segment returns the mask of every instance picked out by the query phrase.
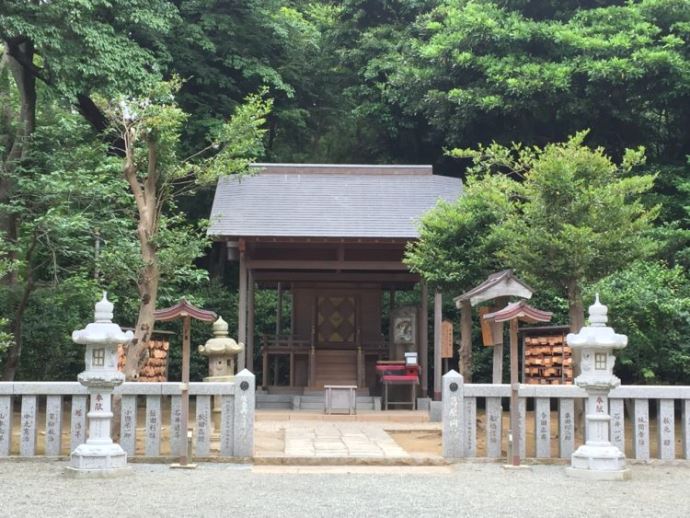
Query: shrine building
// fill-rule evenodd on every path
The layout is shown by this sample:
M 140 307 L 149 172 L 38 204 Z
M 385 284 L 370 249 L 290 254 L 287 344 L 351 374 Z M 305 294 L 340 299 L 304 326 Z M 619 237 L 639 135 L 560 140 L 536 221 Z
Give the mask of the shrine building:
M 440 395 L 440 376 L 435 381 L 429 361 L 427 285 L 401 261 L 407 244 L 419 237 L 417 226 L 421 216 L 441 199 L 453 202 L 462 192 L 462 180 L 433 174 L 431 166 L 279 164 L 254 164 L 252 175 L 223 177 L 218 181 L 207 234 L 226 245 L 228 261 L 239 261 L 239 296 L 238 341 L 246 344 L 246 356 L 238 358 L 238 366 L 260 374 L 256 385 L 298 394 L 307 389 L 319 389 L 326 385 L 354 385 L 363 390 L 376 384 L 376 361 L 402 359 L 404 352 L 417 351 L 421 370 L 421 391 L 424 396 L 431 385 L 436 397 Z M 267 336 L 254 336 L 255 294 L 258 289 L 277 290 L 276 330 Z M 396 292 L 413 290 L 419 283 L 422 302 L 415 306 L 396 306 Z M 439 336 L 431 340 L 435 360 L 440 368 Z M 384 309 L 389 309 L 391 332 L 384 334 Z M 440 311 L 433 324 L 440 329 Z

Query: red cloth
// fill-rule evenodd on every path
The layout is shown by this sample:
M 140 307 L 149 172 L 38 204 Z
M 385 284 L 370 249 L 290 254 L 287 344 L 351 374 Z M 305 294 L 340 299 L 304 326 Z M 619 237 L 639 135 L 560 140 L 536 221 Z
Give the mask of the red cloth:
M 385 374 L 382 378 L 383 383 L 396 384 L 415 384 L 419 383 L 419 377 L 415 374 L 406 374 L 402 375 L 390 374 Z

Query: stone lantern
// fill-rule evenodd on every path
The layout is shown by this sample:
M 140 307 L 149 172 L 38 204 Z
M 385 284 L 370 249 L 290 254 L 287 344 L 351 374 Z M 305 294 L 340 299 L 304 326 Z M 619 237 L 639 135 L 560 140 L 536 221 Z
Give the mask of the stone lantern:
M 589 326 L 584 326 L 578 334 L 570 333 L 566 338 L 568 344 L 574 351 L 579 351 L 581 359 L 581 374 L 573 381 L 587 392 L 586 419 L 586 443 L 578 448 L 571 456 L 571 467 L 566 469 L 570 475 L 602 480 L 623 480 L 630 478 L 630 472 L 625 465 L 625 456 L 618 448 L 610 443 L 609 436 L 610 417 L 608 411 L 608 397 L 610 390 L 621 384 L 619 379 L 612 373 L 615 361 L 614 350 L 627 347 L 627 336 L 616 334 L 612 328 L 607 326 L 607 307 L 601 304 L 597 293 L 595 302 L 589 309 Z
M 212 326 L 214 337 L 208 340 L 205 344 L 198 347 L 198 351 L 203 355 L 208 357 L 209 365 L 209 376 L 203 379 L 204 382 L 229 382 L 234 380 L 235 368 L 235 357 L 244 350 L 244 345 L 236 341 L 228 336 L 228 325 L 220 316 Z M 220 424 L 221 404 L 220 397 L 214 397 L 213 407 L 212 411 L 214 427 L 216 430 L 220 430 Z
M 113 304 L 108 301 L 104 291 L 102 300 L 95 305 L 95 322 L 87 325 L 85 329 L 73 331 L 72 338 L 75 343 L 85 345 L 85 358 L 86 370 L 77 375 L 79 382 L 86 387 L 90 396 L 90 410 L 87 415 L 89 422 L 89 432 L 87 441 L 76 448 L 71 454 L 67 473 L 76 476 L 112 476 L 128 471 L 126 452 L 117 444 L 113 442 L 110 436 L 111 422 L 113 415 L 111 409 L 111 396 L 115 387 L 123 383 L 125 375 L 117 370 L 117 346 L 131 341 L 133 335 L 131 331 L 123 332 L 119 326 L 112 322 L 113 312 Z

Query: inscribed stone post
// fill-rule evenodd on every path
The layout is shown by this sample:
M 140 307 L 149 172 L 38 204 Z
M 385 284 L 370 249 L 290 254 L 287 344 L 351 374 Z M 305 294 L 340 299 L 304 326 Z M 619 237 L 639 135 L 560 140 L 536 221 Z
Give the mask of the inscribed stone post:
M 671 460 L 675 458 L 674 401 L 671 399 L 663 399 L 659 401 L 657 430 L 658 428 L 658 444 L 659 458 L 663 460 Z
M 497 458 L 501 457 L 502 417 L 502 413 L 501 398 L 492 397 L 486 399 L 486 456 L 490 458 Z
M 37 396 L 23 395 L 21 403 L 20 441 L 20 456 L 31 456 L 35 455 L 36 445 L 36 431 L 37 409 Z
M 465 453 L 465 444 L 464 408 L 463 399 L 464 390 L 463 383 L 463 377 L 456 370 L 451 370 L 443 376 L 443 394 L 442 398 L 443 410 L 443 430 L 442 434 L 443 456 L 446 458 L 463 458 Z
M 156 457 L 160 455 L 161 427 L 161 397 L 158 395 L 148 395 L 146 398 L 146 427 L 145 448 L 146 456 Z
M 61 446 L 62 412 L 62 397 L 58 395 L 48 395 L 46 401 L 46 421 L 45 444 L 45 454 L 48 456 L 56 456 L 60 455 Z
M 234 455 L 241 457 L 250 457 L 253 455 L 254 443 L 254 424 L 255 402 L 255 376 L 245 368 L 235 378 L 234 428 L 233 437 L 234 449 Z
M 649 431 L 649 405 L 647 399 L 635 399 L 634 402 L 633 449 L 636 460 L 650 460 Z
M 624 399 L 609 399 L 609 413 L 611 418 L 610 439 L 611 443 L 624 453 L 625 451 L 625 435 L 624 412 Z
M 12 416 L 12 399 L 10 395 L 4 396 L 0 396 L 0 457 L 9 456 L 11 444 Z
M 225 395 L 221 397 L 221 415 L 220 438 L 220 456 L 233 456 L 233 434 L 234 404 L 234 395 Z
M 129 456 L 134 456 L 136 453 L 136 436 L 137 414 L 137 396 L 133 395 L 123 395 L 121 399 L 120 443 L 122 447 Z
M 197 456 L 208 456 L 210 449 L 211 421 L 211 396 L 203 395 L 197 395 L 196 400 L 196 448 L 195 452 Z
M 71 418 L 70 422 L 71 430 L 71 438 L 70 449 L 73 450 L 81 444 L 85 442 L 86 438 L 86 418 L 87 396 L 74 395 L 76 396 L 72 396 L 71 411 Z

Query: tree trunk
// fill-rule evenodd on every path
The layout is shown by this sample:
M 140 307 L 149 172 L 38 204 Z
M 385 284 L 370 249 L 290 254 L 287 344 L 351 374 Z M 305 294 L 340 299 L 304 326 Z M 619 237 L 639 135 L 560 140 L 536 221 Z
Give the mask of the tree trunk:
M 584 308 L 581 291 L 578 282 L 575 280 L 569 280 L 567 286 L 567 290 L 569 309 L 569 320 L 571 331 L 572 332 L 577 334 L 584 325 Z
M 139 312 L 133 340 L 127 348 L 125 368 L 124 372 L 127 380 L 138 380 L 139 372 L 144 366 L 148 359 L 148 345 L 154 326 L 154 313 L 156 306 L 160 272 L 158 263 L 157 250 L 151 239 L 147 239 L 146 236 L 152 235 L 152 231 L 148 229 L 146 225 L 142 225 L 140 220 L 139 232 L 141 247 L 141 253 L 144 264 L 138 284 L 140 303 Z
M 36 121 L 36 79 L 12 55 L 20 56 L 23 62 L 33 62 L 34 48 L 32 43 L 26 42 L 11 47 L 5 46 L 2 57 L 3 67 L 7 66 L 18 90 L 20 102 L 19 120 L 13 135 L 2 135 L 7 154 L 2 157 L 0 173 L 0 204 L 6 203 L 14 196 L 15 186 L 13 176 L 16 165 L 26 157 L 29 147 L 29 140 L 35 129 Z M 13 335 L 14 343 L 7 351 L 4 364 L 2 377 L 3 381 L 14 381 L 20 360 L 23 339 L 22 332 L 23 317 L 33 286 L 30 261 L 36 243 L 35 239 L 26 251 L 27 278 L 22 288 L 16 268 L 12 269 L 1 281 L 12 291 L 21 290 L 22 294 L 10 324 L 10 329 Z M 19 237 L 19 218 L 17 214 L 0 214 L 0 235 L 10 247 L 5 257 L 13 263 L 17 258 L 17 245 Z M 13 114 L 7 98 L 3 100 L 2 126 L 10 132 Z
M 15 311 L 11 322 L 10 331 L 13 336 L 13 345 L 8 349 L 4 360 L 2 380 L 8 382 L 14 381 L 20 360 L 23 341 L 23 318 L 28 302 L 30 296 L 33 290 L 33 283 L 30 279 L 24 287 L 22 297 Z
M 157 234 L 159 219 L 157 188 L 158 173 L 157 164 L 157 147 L 153 140 L 147 141 L 148 160 L 146 176 L 143 183 L 140 183 L 134 158 L 134 146 L 136 134 L 128 129 L 124 139 L 127 144 L 124 172 L 125 179 L 128 181 L 137 205 L 139 221 L 137 230 L 143 267 L 137 284 L 140 298 L 139 312 L 133 340 L 126 348 L 125 376 L 128 381 L 137 380 L 140 372 L 148 358 L 148 345 L 154 326 L 154 312 L 156 307 L 160 273 L 155 238 Z
M 567 284 L 567 289 L 569 309 L 569 322 L 572 333 L 578 333 L 584 325 L 584 308 L 581 291 L 577 281 L 570 279 Z M 585 409 L 584 400 L 577 398 L 574 403 L 575 422 L 574 427 L 577 435 L 584 430 L 584 423 Z M 580 375 L 581 355 L 578 348 L 573 353 L 573 371 L 575 376 Z

